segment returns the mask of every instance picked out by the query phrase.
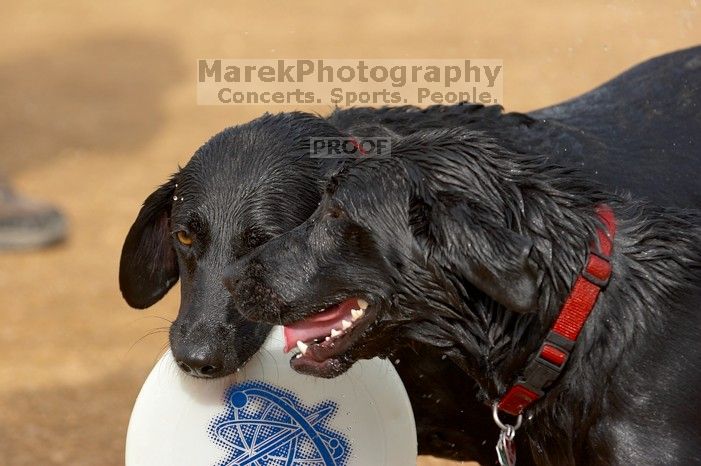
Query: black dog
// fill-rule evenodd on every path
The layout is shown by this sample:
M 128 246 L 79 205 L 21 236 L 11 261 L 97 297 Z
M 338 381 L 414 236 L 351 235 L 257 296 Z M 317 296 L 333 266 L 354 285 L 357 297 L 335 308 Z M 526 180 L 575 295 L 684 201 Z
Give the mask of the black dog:
M 598 247 L 596 230 L 603 228 L 595 207 L 606 204 L 614 211 L 617 227 L 612 256 L 613 277 L 595 307 L 561 377 L 531 409 L 523 428 L 536 464 L 695 464 L 701 462 L 701 404 L 695 391 L 701 380 L 701 351 L 696 344 L 701 327 L 701 218 L 697 211 L 666 210 L 601 191 L 589 180 L 539 157 L 512 153 L 482 133 L 462 130 L 441 130 L 411 135 L 394 141 L 392 159 L 367 159 L 346 168 L 332 179 L 319 207 L 305 223 L 263 245 L 229 268 L 226 280 L 241 313 L 251 319 L 286 325 L 288 338 L 306 335 L 305 344 L 290 363 L 301 372 L 327 377 L 342 373 L 357 359 L 384 355 L 401 341 L 415 341 L 439 348 L 481 386 L 481 400 L 498 401 L 540 346 L 592 250 Z M 326 328 L 314 325 L 310 334 L 305 319 L 317 313 L 325 308 Z
M 234 373 L 262 346 L 271 326 L 244 319 L 234 308 L 234 301 L 223 285 L 224 266 L 273 237 L 290 230 L 308 218 L 320 200 L 326 175 L 339 161 L 308 158 L 308 135 L 341 136 L 340 131 L 322 119 L 304 114 L 296 113 L 263 117 L 245 125 L 228 129 L 214 137 L 197 151 L 188 164 L 147 198 L 125 241 L 120 267 L 120 285 L 126 301 L 135 308 L 146 308 L 158 300 L 181 278 L 181 306 L 170 333 L 171 349 L 182 370 L 199 377 L 214 377 Z M 459 423 L 451 420 L 457 402 L 467 393 L 476 394 L 474 383 L 458 375 L 451 361 L 442 359 L 429 348 L 419 352 L 412 349 L 399 349 L 393 358 L 410 395 L 416 417 L 420 453 L 467 460 L 490 461 L 493 451 L 482 446 L 486 434 L 496 435 L 496 428 L 487 422 L 490 414 L 475 402 L 474 409 L 467 408 Z
M 264 117 L 244 126 L 230 128 L 217 135 L 199 149 L 185 167 L 147 198 L 125 241 L 120 266 L 120 287 L 125 298 L 132 307 L 146 308 L 160 299 L 180 278 L 182 283 L 180 310 L 170 332 L 171 349 L 181 368 L 197 376 L 213 377 L 232 373 L 257 351 L 269 333 L 270 326 L 248 322 L 235 311 L 232 300 L 221 283 L 224 266 L 271 238 L 289 230 L 306 219 L 318 202 L 321 174 L 318 162 L 308 157 L 308 135 L 338 136 L 339 132 L 322 120 L 301 114 Z
M 199 376 L 225 375 L 236 370 L 259 348 L 270 327 L 245 321 L 233 309 L 233 303 L 221 283 L 221 264 L 242 255 L 260 243 L 302 222 L 317 206 L 324 177 L 334 165 L 306 159 L 305 138 L 351 133 L 372 136 L 374 132 L 406 134 L 428 128 L 471 127 L 502 135 L 514 147 L 537 148 L 544 145 L 551 156 L 587 162 L 586 169 L 604 178 L 615 170 L 598 170 L 607 153 L 622 154 L 613 161 L 634 157 L 655 162 L 654 149 L 677 144 L 662 137 L 648 138 L 646 143 L 618 144 L 618 133 L 643 117 L 657 133 L 647 131 L 646 136 L 670 134 L 673 123 L 667 114 L 653 109 L 636 115 L 624 105 L 625 115 L 614 115 L 618 110 L 609 105 L 588 106 L 602 94 L 618 95 L 623 102 L 641 100 L 639 82 L 656 82 L 663 69 L 674 87 L 681 90 L 693 68 L 683 64 L 693 62 L 693 52 L 686 51 L 655 59 L 634 69 L 601 88 L 567 104 L 535 113 L 539 120 L 520 114 L 503 114 L 498 107 L 463 106 L 426 108 L 354 109 L 334 112 L 326 125 L 319 119 L 299 114 L 263 118 L 240 127 L 228 129 L 203 146 L 184 169 L 148 198 L 125 242 L 120 270 L 120 283 L 126 300 L 135 307 L 145 308 L 162 297 L 179 277 L 183 279 L 181 311 L 171 330 L 171 346 L 184 368 Z M 474 397 L 473 383 L 454 371 L 453 362 L 434 357 L 430 349 L 400 349 L 392 359 L 402 361 L 397 367 L 410 395 L 417 422 L 420 452 L 461 459 L 476 459 L 485 463 L 492 462 L 495 428 L 489 421 L 489 411 L 477 403 L 461 412 L 454 406 Z M 185 225 L 198 236 L 175 232 L 171 218 L 201 219 L 203 224 Z M 266 188 L 249 192 L 237 186 L 249 184 L 255 178 Z M 663 108 L 671 106 L 666 93 L 651 99 Z M 584 111 L 589 112 L 582 129 L 573 124 Z M 649 196 L 668 203 L 668 193 L 651 192 Z M 245 214 L 230 224 L 225 224 L 232 211 Z M 194 248 L 183 247 L 178 237 L 186 242 L 193 240 Z M 596 121 L 608 121 L 604 126 L 591 125 Z M 175 190 L 188 185 L 187 194 Z M 627 177 L 634 182 L 637 178 L 634 173 Z M 222 234 L 209 235 L 208 229 Z M 289 195 L 278 195 L 281 188 Z

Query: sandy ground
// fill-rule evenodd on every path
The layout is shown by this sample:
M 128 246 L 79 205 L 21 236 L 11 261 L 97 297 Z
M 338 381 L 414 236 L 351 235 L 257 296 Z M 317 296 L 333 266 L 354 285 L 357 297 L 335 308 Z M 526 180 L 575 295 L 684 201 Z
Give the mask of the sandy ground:
M 119 296 L 116 274 L 122 240 L 145 196 L 210 136 L 226 126 L 251 119 L 270 107 L 204 107 L 195 105 L 195 59 L 208 57 L 447 58 L 479 57 L 504 59 L 505 103 L 510 110 L 527 110 L 573 96 L 599 83 L 631 65 L 656 54 L 701 42 L 701 8 L 696 0 L 625 2 L 533 2 L 528 8 L 503 2 L 343 2 L 277 2 L 260 0 L 248 3 L 160 1 L 147 2 L 5 2 L 0 22 L 0 166 L 28 194 L 53 201 L 64 209 L 72 224 L 69 242 L 44 252 L 0 254 L 0 465 L 122 465 L 124 436 L 131 405 L 149 369 L 167 342 L 161 317 L 172 318 L 177 307 L 177 292 L 144 313 L 130 310 Z M 446 464 L 424 458 L 421 464 Z M 305 108 L 323 112 L 329 108 Z

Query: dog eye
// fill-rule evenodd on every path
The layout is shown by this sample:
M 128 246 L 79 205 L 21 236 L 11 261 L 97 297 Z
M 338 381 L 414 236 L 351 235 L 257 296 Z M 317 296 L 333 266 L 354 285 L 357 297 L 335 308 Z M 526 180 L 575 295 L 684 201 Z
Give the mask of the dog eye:
M 182 245 L 189 246 L 191 245 L 193 241 L 193 237 L 187 232 L 183 230 L 179 230 L 176 234 L 177 239 Z

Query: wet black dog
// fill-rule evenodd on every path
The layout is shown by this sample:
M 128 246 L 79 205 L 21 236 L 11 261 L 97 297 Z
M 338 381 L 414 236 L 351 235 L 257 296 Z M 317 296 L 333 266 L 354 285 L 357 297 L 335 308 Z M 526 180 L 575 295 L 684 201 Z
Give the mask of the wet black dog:
M 326 176 L 337 166 L 333 161 L 308 160 L 308 138 L 352 133 L 358 136 L 391 133 L 402 135 L 429 128 L 464 127 L 480 129 L 502 137 L 504 144 L 515 149 L 534 150 L 581 164 L 602 181 L 613 181 L 635 192 L 641 185 L 634 166 L 627 175 L 617 167 L 634 157 L 649 165 L 659 163 L 659 152 L 681 147 L 680 154 L 692 149 L 658 136 L 678 131 L 680 122 L 690 121 L 680 109 L 674 115 L 659 110 L 675 107 L 667 90 L 651 99 L 658 107 L 632 111 L 624 102 L 644 101 L 639 83 L 659 80 L 660 69 L 665 71 L 670 87 L 683 90 L 693 69 L 693 53 L 685 51 L 651 60 L 602 87 L 572 102 L 528 115 L 502 113 L 499 107 L 461 106 L 437 107 L 421 110 L 410 107 L 379 109 L 353 109 L 334 112 L 327 120 L 302 114 L 268 116 L 220 133 L 202 147 L 184 169 L 153 193 L 146 201 L 125 242 L 120 269 L 120 285 L 126 299 L 133 307 L 146 308 L 161 298 L 178 279 L 182 279 L 180 314 L 171 329 L 171 347 L 183 368 L 198 376 L 226 375 L 236 370 L 260 347 L 270 327 L 243 319 L 234 309 L 233 301 L 221 283 L 223 266 L 252 250 L 256 246 L 304 221 L 318 205 Z M 431 348 L 400 348 L 392 360 L 402 361 L 397 367 L 409 393 L 417 421 L 420 452 L 461 459 L 476 459 L 486 464 L 493 461 L 493 440 L 497 431 L 489 419 L 489 410 L 477 402 L 463 412 L 455 407 L 475 396 L 474 382 L 457 372 L 452 361 L 440 359 Z M 664 203 L 696 202 L 699 193 L 690 193 L 680 200 L 678 194 L 690 181 L 680 177 L 677 192 L 652 191 L 647 183 L 645 195 Z M 641 130 L 648 138 L 645 142 L 623 139 L 620 134 L 642 120 Z M 615 95 L 622 103 L 619 109 L 599 98 L 603 95 Z
M 304 343 L 290 364 L 299 371 L 328 378 L 344 371 L 357 359 L 384 355 L 402 342 L 418 342 L 441 350 L 480 385 L 482 401 L 496 401 L 514 381 L 543 340 L 585 262 L 601 224 L 595 208 L 605 203 L 614 210 L 618 229 L 612 258 L 613 278 L 596 305 L 561 377 L 531 409 L 522 429 L 536 464 L 695 464 L 701 462 L 701 402 L 695 394 L 701 381 L 701 351 L 696 344 L 701 326 L 701 218 L 698 211 L 667 210 L 602 191 L 587 178 L 539 157 L 513 153 L 483 133 L 463 130 L 435 130 L 396 139 L 392 147 L 393 158 L 360 160 L 333 177 L 319 207 L 305 223 L 257 248 L 229 268 L 225 279 L 241 313 L 250 319 L 286 325 L 288 340 L 304 334 Z M 325 326 L 306 320 L 325 308 Z
M 180 279 L 181 283 L 181 303 L 177 318 L 171 327 L 170 337 L 171 349 L 181 368 L 194 376 L 215 377 L 234 373 L 259 349 L 272 326 L 246 320 L 235 310 L 233 299 L 222 283 L 225 266 L 260 245 L 302 223 L 318 205 L 328 172 L 338 165 L 339 161 L 309 158 L 309 136 L 341 136 L 339 130 L 325 120 L 306 114 L 295 113 L 263 117 L 245 125 L 228 129 L 214 137 L 198 150 L 186 166 L 147 198 L 125 241 L 120 267 L 120 285 L 125 298 L 132 307 L 145 308 L 156 302 Z M 417 352 L 413 349 L 399 349 L 392 360 L 399 361 L 398 369 L 410 396 L 416 419 L 420 453 L 490 462 L 493 450 L 483 448 L 484 435 L 494 436 L 497 429 L 489 421 L 489 412 L 475 401 L 473 409 L 465 408 L 458 423 L 450 418 L 456 414 L 455 406 L 465 393 L 476 394 L 474 383 L 457 372 L 451 361 L 442 360 L 429 349 Z M 469 115 L 469 107 L 451 117 L 458 121 L 460 113 Z
M 225 265 L 273 237 L 290 230 L 306 219 L 318 202 L 321 174 L 318 161 L 308 157 L 308 135 L 339 136 L 339 132 L 323 120 L 302 114 L 263 117 L 247 125 L 231 128 L 218 134 L 199 149 L 185 167 L 147 198 L 125 241 L 120 266 L 120 287 L 127 302 L 135 308 L 146 308 L 156 302 L 180 279 L 181 283 L 181 302 L 178 317 L 171 327 L 170 342 L 174 356 L 182 368 L 196 376 L 213 377 L 232 373 L 258 350 L 269 332 L 270 326 L 252 323 L 242 318 L 234 308 L 232 299 L 223 287 L 222 276 Z

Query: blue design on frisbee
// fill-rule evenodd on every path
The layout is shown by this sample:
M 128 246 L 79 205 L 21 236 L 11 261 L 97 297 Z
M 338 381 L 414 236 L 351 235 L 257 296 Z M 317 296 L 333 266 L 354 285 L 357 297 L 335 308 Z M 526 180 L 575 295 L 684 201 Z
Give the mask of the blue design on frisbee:
M 227 450 L 230 454 L 216 466 L 346 466 L 350 452 L 350 445 L 347 438 L 339 432 L 330 428 L 328 424 L 337 411 L 337 404 L 328 400 L 311 407 L 305 406 L 293 392 L 258 381 L 248 381 L 231 387 L 226 392 L 227 409 L 224 413 L 215 417 L 210 424 L 208 431 L 213 441 Z

